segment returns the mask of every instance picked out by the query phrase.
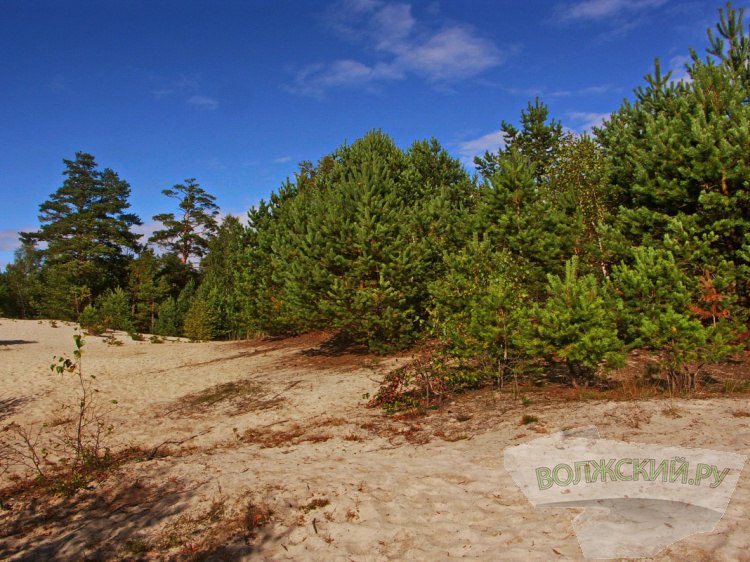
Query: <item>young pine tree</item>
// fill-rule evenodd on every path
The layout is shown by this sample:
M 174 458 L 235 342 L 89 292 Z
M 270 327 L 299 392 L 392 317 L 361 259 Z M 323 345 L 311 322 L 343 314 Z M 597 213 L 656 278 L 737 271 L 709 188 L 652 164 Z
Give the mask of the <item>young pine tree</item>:
M 618 338 L 615 311 L 611 298 L 605 292 L 593 274 L 580 275 L 578 257 L 573 257 L 566 263 L 564 276 L 548 275 L 547 300 L 535 305 L 521 330 L 517 333 L 516 344 L 532 356 L 543 358 L 550 364 L 561 363 L 566 365 L 571 380 L 590 380 L 596 375 L 608 369 L 619 366 L 624 362 L 623 342 Z

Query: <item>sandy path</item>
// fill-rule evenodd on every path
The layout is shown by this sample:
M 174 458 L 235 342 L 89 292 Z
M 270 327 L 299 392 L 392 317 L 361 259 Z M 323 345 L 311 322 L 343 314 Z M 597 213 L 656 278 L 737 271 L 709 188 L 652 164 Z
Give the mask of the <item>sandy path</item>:
M 250 544 L 231 538 L 208 559 L 321 560 L 577 560 L 583 558 L 571 524 L 576 510 L 532 508 L 503 467 L 503 449 L 541 434 L 518 423 L 524 409 L 501 399 L 493 411 L 476 412 L 469 428 L 457 419 L 396 422 L 364 407 L 364 393 L 373 393 L 382 371 L 398 359 L 379 362 L 368 356 L 321 356 L 310 353 L 311 340 L 197 344 L 132 342 L 110 347 L 98 338 L 87 338 L 84 359 L 86 372 L 96 372 L 101 397 L 119 401 L 112 413 L 115 443 L 149 447 L 194 436 L 181 447 L 172 447 L 176 455 L 128 465 L 116 477 L 81 494 L 76 505 L 61 500 L 56 509 L 68 515 L 65 525 L 33 518 L 28 511 L 5 510 L 0 520 L 7 527 L 24 520 L 30 527 L 5 534 L 0 553 L 14 559 L 127 558 L 126 544 L 142 537 L 152 547 L 135 559 L 186 558 L 190 541 L 169 545 L 162 539 L 191 522 L 200 528 L 202 515 L 220 502 L 229 510 L 251 502 L 274 510 L 272 520 Z M 541 420 L 535 431 L 545 432 L 595 423 L 602 437 L 750 453 L 750 417 L 733 417 L 732 412 L 750 411 L 750 399 L 676 401 L 670 413 L 660 401 L 608 403 L 588 402 L 530 408 Z M 72 326 L 1 320 L 0 325 L 0 417 L 28 425 L 47 419 L 57 403 L 73 396 L 68 388 L 47 371 L 51 356 L 72 349 Z M 712 533 L 693 536 L 673 546 L 657 560 L 750 560 L 750 488 L 746 468 L 724 518 Z M 241 383 L 251 390 L 245 401 L 214 400 L 215 389 Z M 438 429 L 463 438 L 447 441 L 433 436 Z M 207 402 L 186 402 L 186 397 L 202 396 Z

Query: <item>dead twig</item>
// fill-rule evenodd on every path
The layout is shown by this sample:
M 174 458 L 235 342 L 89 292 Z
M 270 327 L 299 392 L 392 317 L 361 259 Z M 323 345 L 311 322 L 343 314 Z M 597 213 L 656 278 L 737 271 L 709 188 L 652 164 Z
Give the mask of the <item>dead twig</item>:
M 196 438 L 209 432 L 214 428 L 210 428 L 201 432 L 188 437 L 181 440 L 168 440 L 161 443 L 154 448 L 148 456 L 148 460 L 153 460 L 157 453 L 160 448 L 166 445 L 181 445 L 186 442 Z

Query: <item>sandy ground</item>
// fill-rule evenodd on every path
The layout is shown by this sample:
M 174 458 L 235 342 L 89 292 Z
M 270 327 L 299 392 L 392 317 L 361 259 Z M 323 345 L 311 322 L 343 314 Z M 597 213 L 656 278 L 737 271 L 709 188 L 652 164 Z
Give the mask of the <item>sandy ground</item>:
M 378 358 L 366 355 L 326 353 L 320 336 L 235 343 L 135 342 L 120 334 L 121 346 L 108 345 L 102 338 L 86 337 L 83 360 L 84 375 L 95 374 L 100 404 L 118 400 L 108 416 L 114 428 L 106 443 L 117 449 L 132 445 L 156 453 L 128 463 L 71 498 L 3 502 L 0 511 L 0 558 L 15 560 L 146 559 L 379 561 L 384 560 L 582 560 L 572 523 L 577 510 L 533 508 L 503 467 L 503 449 L 564 428 L 595 424 L 603 438 L 750 453 L 750 401 L 747 397 L 666 402 L 657 400 L 618 402 L 587 401 L 523 407 L 504 394 L 462 399 L 423 419 L 397 420 L 364 406 L 386 371 L 408 358 Z M 72 376 L 51 374 L 52 356 L 72 352 L 74 326 L 47 322 L 0 320 L 0 421 L 34 427 L 60 417 L 60 404 L 75 402 L 76 386 Z M 691 536 L 662 552 L 656 560 L 750 560 L 750 481 L 746 467 L 724 517 L 712 533 Z M 519 423 L 523 414 L 534 414 L 541 421 L 528 427 Z

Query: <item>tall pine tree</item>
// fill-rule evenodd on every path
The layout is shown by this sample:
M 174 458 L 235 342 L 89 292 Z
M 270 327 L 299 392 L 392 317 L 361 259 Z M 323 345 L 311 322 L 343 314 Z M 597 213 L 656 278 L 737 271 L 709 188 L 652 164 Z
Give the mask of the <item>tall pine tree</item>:
M 42 278 L 47 289 L 43 313 L 56 318 L 74 318 L 92 298 L 124 282 L 131 253 L 138 251 L 138 235 L 131 231 L 131 227 L 142 223 L 135 214 L 127 212 L 129 205 L 130 185 L 110 169 L 98 170 L 93 155 L 78 151 L 74 160 L 64 160 L 66 178 L 62 186 L 41 205 L 39 217 L 41 227 L 38 232 L 22 233 L 22 241 L 33 244 L 42 243 L 46 246 L 39 249 L 42 259 Z

